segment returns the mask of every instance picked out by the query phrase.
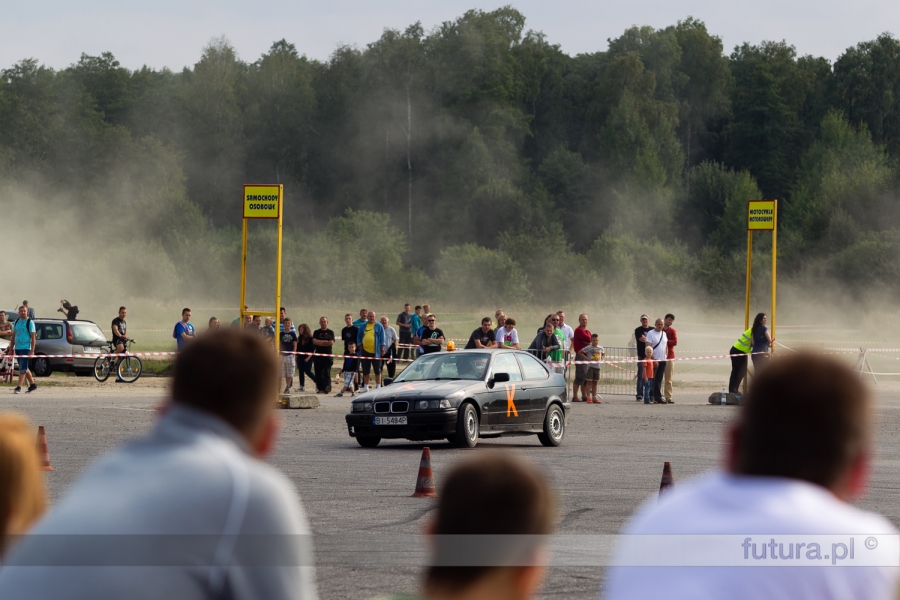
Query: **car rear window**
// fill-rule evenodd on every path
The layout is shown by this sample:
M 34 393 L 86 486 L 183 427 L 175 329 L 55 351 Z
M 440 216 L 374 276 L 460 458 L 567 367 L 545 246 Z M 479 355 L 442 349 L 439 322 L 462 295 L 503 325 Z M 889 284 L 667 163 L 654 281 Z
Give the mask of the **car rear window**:
M 70 323 L 69 326 L 72 330 L 73 336 L 73 340 L 74 344 L 91 345 L 107 344 L 107 340 L 106 336 L 98 326 L 92 323 Z
M 60 323 L 42 323 L 37 325 L 36 330 L 36 340 L 54 340 L 63 338 L 63 325 Z

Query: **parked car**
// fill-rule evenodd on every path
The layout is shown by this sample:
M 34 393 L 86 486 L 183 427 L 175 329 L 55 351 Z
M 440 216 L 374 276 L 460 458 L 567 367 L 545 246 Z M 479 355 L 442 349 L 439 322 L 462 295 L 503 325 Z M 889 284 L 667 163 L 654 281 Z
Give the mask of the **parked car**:
M 92 374 L 95 360 L 97 356 L 108 349 L 108 341 L 103 331 L 94 322 L 83 320 L 70 321 L 59 319 L 35 318 L 36 342 L 35 354 L 40 355 L 68 354 L 73 356 L 64 358 L 38 357 L 31 361 L 30 367 L 35 376 L 46 377 L 55 371 L 73 372 L 80 376 L 87 376 Z
M 385 387 L 365 393 L 351 402 L 351 411 L 346 417 L 348 432 L 362 447 L 375 447 L 384 439 L 432 440 L 445 438 L 461 447 L 474 447 L 479 439 L 513 435 L 537 435 L 544 446 L 558 446 L 563 440 L 571 404 L 568 400 L 564 376 L 550 371 L 545 364 L 526 352 L 509 349 L 484 349 L 432 353 L 420 356 L 395 379 L 385 379 Z

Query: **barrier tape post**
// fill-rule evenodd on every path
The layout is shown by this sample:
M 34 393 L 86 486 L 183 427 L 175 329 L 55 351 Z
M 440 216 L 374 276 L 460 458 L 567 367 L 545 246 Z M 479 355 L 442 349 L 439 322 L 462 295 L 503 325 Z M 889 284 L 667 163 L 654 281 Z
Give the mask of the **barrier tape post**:
M 877 384 L 877 379 L 874 371 L 869 364 L 867 354 L 869 349 L 859 348 L 860 353 L 853 368 L 854 371 L 858 371 L 860 380 L 864 374 L 868 374 L 873 377 L 873 381 Z

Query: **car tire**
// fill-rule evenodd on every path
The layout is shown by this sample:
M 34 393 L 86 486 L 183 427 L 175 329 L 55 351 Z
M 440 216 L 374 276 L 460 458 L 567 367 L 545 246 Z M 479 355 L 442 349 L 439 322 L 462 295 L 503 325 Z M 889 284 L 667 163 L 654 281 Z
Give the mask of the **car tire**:
M 543 432 L 539 433 L 538 437 L 543 446 L 550 447 L 556 447 L 560 445 L 565 435 L 565 429 L 566 427 L 564 414 L 561 407 L 556 404 L 552 404 L 547 411 L 544 421 Z
M 378 446 L 382 438 L 378 437 L 357 436 L 356 439 L 359 445 L 365 448 L 374 448 Z
M 474 448 L 477 444 L 479 436 L 479 416 L 473 404 L 469 402 L 465 402 L 460 408 L 457 419 L 456 432 L 452 440 L 456 446 L 462 448 Z
M 37 377 L 49 377 L 52 373 L 52 367 L 50 363 L 50 359 L 44 356 L 40 356 L 31 360 L 29 367 L 33 374 Z

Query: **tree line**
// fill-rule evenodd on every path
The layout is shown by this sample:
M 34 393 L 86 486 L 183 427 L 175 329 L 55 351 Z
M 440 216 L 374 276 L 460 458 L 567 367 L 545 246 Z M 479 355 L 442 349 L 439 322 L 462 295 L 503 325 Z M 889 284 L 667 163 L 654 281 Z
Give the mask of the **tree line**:
M 427 32 L 420 24 L 389 30 L 364 48 L 338 47 L 328 61 L 309 60 L 285 39 L 251 63 L 241 59 L 225 38 L 210 41 L 193 68 L 128 70 L 109 53 L 82 57 L 68 68 L 54 70 L 29 57 L 0 72 L 0 193 L 9 198 L 27 197 L 37 212 L 66 213 L 85 227 L 103 228 L 111 244 L 136 249 L 142 261 L 128 270 L 135 286 L 161 295 L 234 293 L 243 182 L 284 183 L 286 193 L 286 290 L 300 300 L 426 294 L 460 302 L 563 301 L 577 294 L 634 295 L 664 286 L 671 290 L 702 290 L 711 302 L 731 300 L 743 285 L 747 199 L 779 198 L 779 270 L 786 277 L 827 281 L 856 293 L 900 288 L 900 231 L 896 206 L 900 179 L 900 41 L 887 33 L 848 49 L 835 61 L 798 54 L 787 42 L 744 43 L 728 53 L 702 22 L 691 17 L 665 28 L 631 27 L 595 53 L 569 56 L 541 33 L 526 29 L 525 15 L 508 6 L 491 12 L 472 10 Z M 266 228 L 251 231 L 260 260 L 272 255 L 275 237 Z

